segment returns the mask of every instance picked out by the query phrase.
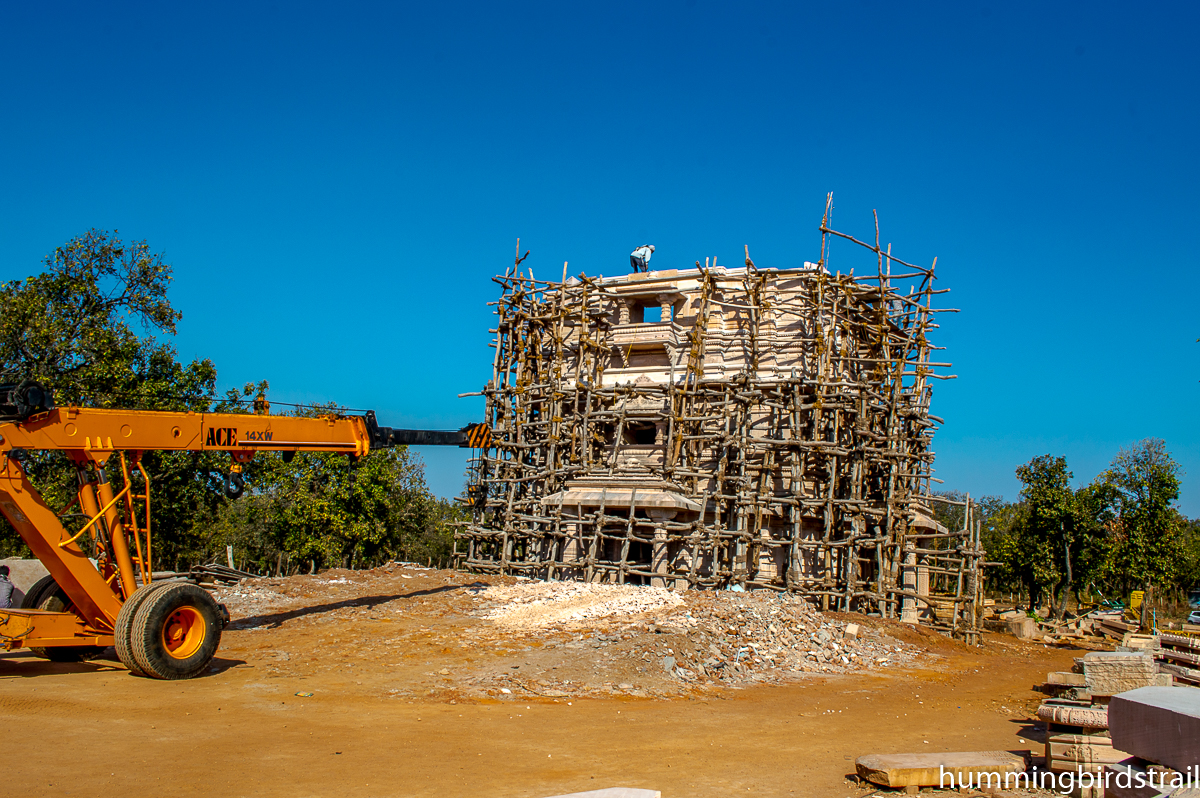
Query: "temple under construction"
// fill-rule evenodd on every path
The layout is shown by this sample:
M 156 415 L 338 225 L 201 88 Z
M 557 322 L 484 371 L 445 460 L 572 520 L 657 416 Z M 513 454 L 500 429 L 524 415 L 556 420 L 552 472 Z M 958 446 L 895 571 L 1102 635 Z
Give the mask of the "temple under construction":
M 455 551 L 461 568 L 542 578 L 655 584 L 673 587 L 782 590 L 805 596 L 822 608 L 931 621 L 972 637 L 981 595 L 979 529 L 968 501 L 957 531 L 934 522 L 930 502 L 931 439 L 939 419 L 930 413 L 931 380 L 945 379 L 928 335 L 936 326 L 934 270 L 893 258 L 890 248 L 864 242 L 831 229 L 827 202 L 818 261 L 795 268 L 760 268 L 747 256 L 737 269 L 696 262 L 696 268 L 547 282 L 523 274 L 518 265 L 499 282 L 493 375 L 483 391 L 492 441 L 473 463 L 472 521 L 460 529 Z M 866 271 L 830 272 L 832 243 L 866 256 Z

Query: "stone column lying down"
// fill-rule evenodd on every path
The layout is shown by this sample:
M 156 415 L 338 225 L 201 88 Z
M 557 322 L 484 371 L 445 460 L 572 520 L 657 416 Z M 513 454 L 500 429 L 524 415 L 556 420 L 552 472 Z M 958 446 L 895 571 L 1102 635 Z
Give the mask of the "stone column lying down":
M 1200 689 L 1189 687 L 1144 687 L 1113 696 L 1109 705 L 1108 715 L 1110 734 L 1114 747 L 1146 760 L 1183 772 L 1200 766 Z
M 1091 707 L 1076 707 L 1042 704 L 1036 712 L 1039 719 L 1062 725 L 1068 725 L 1099 729 L 1108 728 L 1108 712 L 1105 706 Z

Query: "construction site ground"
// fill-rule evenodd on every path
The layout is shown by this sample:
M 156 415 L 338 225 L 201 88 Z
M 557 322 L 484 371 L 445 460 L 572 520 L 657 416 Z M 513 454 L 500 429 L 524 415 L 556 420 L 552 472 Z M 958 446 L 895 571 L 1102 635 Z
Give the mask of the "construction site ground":
M 872 753 L 1000 750 L 1041 752 L 1041 733 L 1032 720 L 1047 671 L 1068 670 L 1081 651 L 991 635 L 976 649 L 923 629 L 856 615 L 821 614 L 776 593 L 690 592 L 534 582 L 394 564 L 386 568 L 247 581 L 217 592 L 234 617 L 209 674 L 174 683 L 134 677 L 112 655 L 79 664 L 53 664 L 23 651 L 0 654 L 0 717 L 7 732 L 4 790 L 11 794 L 102 796 L 542 796 L 617 786 L 655 788 L 667 798 L 699 796 L 872 796 L 880 791 L 853 779 L 855 757 Z M 845 636 L 849 622 L 860 626 L 858 637 Z

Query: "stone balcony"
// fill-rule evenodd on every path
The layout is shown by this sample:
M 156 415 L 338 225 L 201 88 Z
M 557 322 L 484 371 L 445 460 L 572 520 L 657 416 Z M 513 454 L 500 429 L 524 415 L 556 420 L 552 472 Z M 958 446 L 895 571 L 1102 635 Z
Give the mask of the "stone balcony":
M 614 346 L 622 347 L 652 345 L 664 345 L 669 351 L 687 343 L 687 329 L 673 321 L 660 322 L 628 323 L 614 325 L 611 329 L 608 342 Z

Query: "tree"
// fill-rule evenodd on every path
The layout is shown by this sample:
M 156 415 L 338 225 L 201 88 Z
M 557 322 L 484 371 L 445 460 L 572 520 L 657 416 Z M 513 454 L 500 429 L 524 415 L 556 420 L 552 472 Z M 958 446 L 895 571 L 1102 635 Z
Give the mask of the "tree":
M 1120 451 L 1101 478 L 1113 492 L 1116 514 L 1110 556 L 1105 566 L 1110 580 L 1125 592 L 1129 589 L 1169 585 L 1177 575 L 1183 520 L 1174 505 L 1179 495 L 1180 469 L 1160 439 L 1151 438 L 1143 440 Z
M 1064 537 L 1063 530 L 1070 515 L 1072 494 L 1069 484 L 1072 475 L 1064 458 L 1047 454 L 1035 457 L 1015 470 L 1022 484 L 1023 511 L 1016 524 L 1018 546 L 1016 568 L 1029 590 L 1031 611 L 1040 606 L 1043 593 L 1058 583 L 1064 574 L 1058 568 L 1057 544 Z
M 223 557 L 225 546 L 234 545 L 242 561 L 265 571 L 284 559 L 331 565 L 377 562 L 393 557 L 449 561 L 454 523 L 464 518 L 460 509 L 431 495 L 424 483 L 423 464 L 405 448 L 371 452 L 352 467 L 343 455 L 309 453 L 287 457 L 262 451 L 245 467 L 248 494 L 232 501 L 223 492 L 230 461 L 224 452 L 146 452 L 142 462 L 151 476 L 156 567 L 177 569 Z M 50 387 L 58 405 L 247 413 L 253 398 L 269 391 L 266 381 L 216 395 L 216 368 L 209 359 L 180 364 L 173 349 L 154 336 L 172 336 L 181 317 L 168 302 L 171 267 L 143 241 L 125 245 L 114 233 L 92 230 L 58 248 L 44 260 L 44 272 L 26 279 L 0 283 L 0 383 L 34 379 Z M 53 506 L 66 506 L 77 490 L 76 466 L 60 452 L 31 452 L 23 460 L 32 481 Z M 0 517 L 0 556 L 30 556 L 17 534 Z M 331 405 L 294 411 L 308 416 L 343 412 Z M 64 522 L 79 529 L 84 519 L 67 517 Z
M 179 364 L 171 347 L 156 340 L 155 334 L 172 335 L 181 316 L 166 299 L 172 271 L 161 255 L 152 253 L 145 242 L 125 243 L 108 231 L 91 230 L 59 247 L 44 259 L 44 272 L 25 279 L 0 282 L 0 383 L 34 379 L 49 387 L 59 405 L 165 410 L 206 410 L 215 397 L 216 369 L 210 359 Z M 219 486 L 206 477 L 206 469 L 218 467 L 215 454 L 149 453 L 143 463 L 153 478 L 157 539 L 161 541 L 160 560 L 171 561 L 198 511 L 220 501 Z M 26 455 L 25 466 L 30 478 L 52 505 L 65 506 L 76 490 L 76 467 L 60 452 L 36 452 Z M 13 529 L 0 518 L 0 551 L 8 555 L 30 556 Z
M 980 501 L 981 534 L 980 541 L 989 562 L 999 564 L 988 567 L 986 573 L 987 583 L 992 590 L 1017 592 L 1025 584 L 1019 564 L 1018 543 L 1015 526 L 1022 509 L 1020 504 L 1006 501 L 999 496 L 985 496 Z
M 1098 479 L 1087 485 L 1076 490 L 1073 497 L 1072 522 L 1063 543 L 1073 580 L 1062 586 L 1058 615 L 1064 614 L 1067 590 L 1074 589 L 1077 606 L 1081 604 L 1080 587 L 1088 587 L 1101 573 L 1109 551 L 1109 533 L 1115 517 L 1113 508 L 1115 500 L 1114 490 L 1102 479 Z
M 1185 596 L 1193 590 L 1200 589 L 1200 519 L 1185 520 L 1181 518 L 1178 525 L 1179 533 L 1179 549 L 1181 554 L 1175 580 L 1176 586 Z
M 106 231 L 92 230 L 60 247 L 44 259 L 45 271 L 26 280 L 0 282 L 0 381 L 38 380 L 52 389 L 59 404 L 102 406 L 139 401 L 139 407 L 167 400 L 176 405 L 178 397 L 155 396 L 155 385 L 142 385 L 147 378 L 159 383 L 188 377 L 196 381 L 192 388 L 210 389 L 201 399 L 211 400 L 211 380 L 216 375 L 210 361 L 199 361 L 182 368 L 174 360 L 174 351 L 153 339 L 155 334 L 174 335 L 181 314 L 172 308 L 166 296 L 173 271 L 160 254 L 151 253 L 145 241 L 126 244 Z
M 1012 568 L 1030 588 L 1030 610 L 1040 605 L 1042 594 L 1048 592 L 1052 617 L 1064 615 L 1069 592 L 1075 591 L 1078 603 L 1079 585 L 1088 583 L 1104 559 L 1105 540 L 1114 497 L 1112 489 L 1102 480 L 1074 490 L 1069 486 L 1072 475 L 1065 458 L 1042 454 L 1016 469 L 1016 474 L 1023 484 L 1022 505 L 1013 525 L 1014 537 L 1005 553 L 1012 558 Z

